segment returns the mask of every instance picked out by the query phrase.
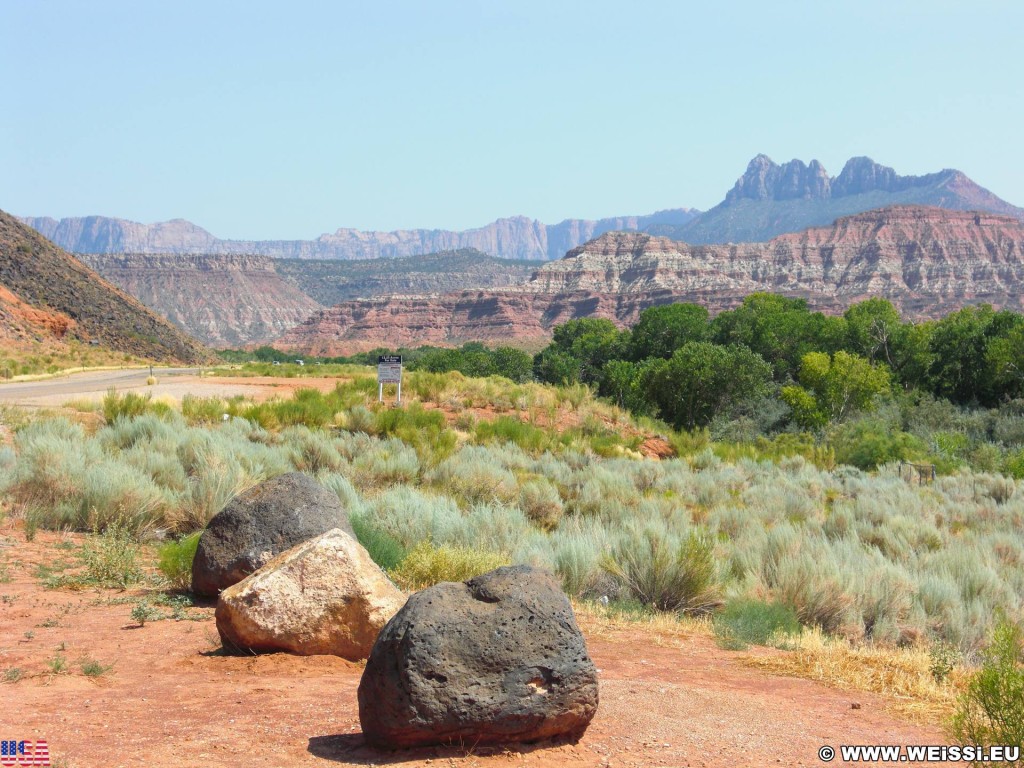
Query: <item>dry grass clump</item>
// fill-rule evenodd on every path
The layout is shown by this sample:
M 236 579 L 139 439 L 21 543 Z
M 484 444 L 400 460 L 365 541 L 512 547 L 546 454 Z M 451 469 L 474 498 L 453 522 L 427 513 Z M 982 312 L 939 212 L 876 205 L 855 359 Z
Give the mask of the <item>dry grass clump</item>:
M 448 545 L 436 546 L 429 541 L 423 541 L 409 552 L 399 566 L 390 572 L 391 576 L 400 587 L 409 590 L 417 590 L 442 582 L 461 582 L 510 563 L 508 557 L 501 554 L 473 548 Z
M 787 650 L 743 657 L 742 663 L 768 672 L 814 680 L 837 688 L 869 692 L 885 696 L 893 712 L 916 722 L 937 723 L 952 714 L 959 693 L 964 687 L 970 672 L 961 664 L 957 664 L 939 674 L 935 655 L 923 646 L 902 648 L 855 645 L 815 629 L 786 640 Z
M 621 607 L 617 605 L 605 605 L 592 601 L 571 600 L 577 621 L 586 638 L 597 638 L 607 641 L 634 642 L 636 630 L 641 632 L 645 641 L 659 647 L 680 647 L 696 638 L 710 638 L 713 632 L 712 625 L 707 617 L 680 616 L 673 613 Z

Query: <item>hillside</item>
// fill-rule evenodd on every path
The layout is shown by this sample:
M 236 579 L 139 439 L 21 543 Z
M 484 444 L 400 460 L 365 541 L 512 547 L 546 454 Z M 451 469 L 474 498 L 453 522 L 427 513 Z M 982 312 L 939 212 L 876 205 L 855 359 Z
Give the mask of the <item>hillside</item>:
M 235 255 L 83 254 L 79 257 L 104 277 L 188 333 L 215 347 L 237 347 L 270 340 L 282 334 L 321 308 L 320 304 L 279 274 L 274 261 L 267 257 Z
M 0 290 L 0 336 L 17 341 L 95 341 L 107 348 L 151 359 L 188 362 L 204 360 L 210 355 L 201 344 L 175 328 L 134 299 L 106 281 L 79 261 L 10 215 L 0 211 Z
M 780 166 L 764 155 L 757 155 L 721 203 L 679 227 L 658 229 L 657 233 L 693 244 L 764 241 L 784 233 L 797 232 L 811 226 L 825 226 L 840 217 L 893 205 L 923 205 L 955 210 L 980 210 L 1024 219 L 1024 210 L 1007 203 L 974 182 L 960 171 L 946 170 L 922 176 L 900 176 L 892 169 L 865 157 L 851 158 L 837 177 L 830 177 L 821 164 L 813 159 L 809 165 L 795 159 Z
M 180 219 L 152 224 L 145 224 L 102 216 L 56 219 L 45 217 L 26 217 L 21 220 L 67 250 L 78 253 L 229 254 L 246 253 L 280 258 L 323 259 L 366 259 L 403 257 L 470 248 L 498 257 L 512 259 L 545 260 L 560 258 L 566 251 L 607 231 L 622 230 L 642 230 L 653 226 L 675 228 L 689 221 L 698 212 L 688 209 L 674 209 L 643 216 L 623 216 L 596 220 L 570 219 L 551 225 L 521 216 L 499 219 L 482 227 L 461 231 L 434 229 L 399 230 L 390 232 L 365 231 L 343 228 L 310 240 L 253 241 L 220 239 L 193 223 Z
M 702 302 L 714 312 L 733 307 L 752 292 L 765 291 L 806 298 L 815 309 L 837 312 L 849 304 L 874 296 L 887 297 L 910 318 L 934 317 L 964 305 L 985 302 L 1019 311 L 1024 308 L 1024 223 L 1012 217 L 920 207 L 894 207 L 842 218 L 830 226 L 778 237 L 768 242 L 725 245 L 690 245 L 641 233 L 608 233 L 568 253 L 564 259 L 544 265 L 521 287 L 462 293 L 435 298 L 403 297 L 350 302 L 320 312 L 279 339 L 280 346 L 337 355 L 384 344 L 455 344 L 470 340 L 516 342 L 530 346 L 546 339 L 554 325 L 575 317 L 599 316 L 627 325 L 647 306 L 679 301 Z

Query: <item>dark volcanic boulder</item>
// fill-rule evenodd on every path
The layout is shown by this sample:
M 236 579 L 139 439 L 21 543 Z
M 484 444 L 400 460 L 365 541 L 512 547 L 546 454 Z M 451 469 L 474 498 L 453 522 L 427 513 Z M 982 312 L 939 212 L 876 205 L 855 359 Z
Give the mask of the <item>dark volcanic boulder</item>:
M 260 568 L 278 554 L 334 528 L 339 528 L 354 536 L 350 521 L 337 496 L 306 475 L 294 472 L 285 474 L 259 484 L 232 499 L 210 522 L 200 538 L 192 568 L 192 590 L 200 595 L 215 596 L 222 590 L 240 581 Z
M 360 722 L 367 741 L 377 747 L 396 748 L 448 743 L 485 744 L 538 740 L 554 736 L 581 736 L 596 712 L 598 701 L 597 676 L 569 602 L 550 572 L 523 566 L 503 567 L 463 583 L 443 583 L 414 594 L 382 630 L 370 654 L 358 691 Z

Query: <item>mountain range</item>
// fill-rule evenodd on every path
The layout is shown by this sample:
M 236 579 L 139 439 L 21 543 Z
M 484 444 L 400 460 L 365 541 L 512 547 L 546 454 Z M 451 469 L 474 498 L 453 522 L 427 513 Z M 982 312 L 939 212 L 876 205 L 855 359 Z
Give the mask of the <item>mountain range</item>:
M 193 223 L 179 219 L 150 225 L 102 216 L 60 219 L 33 216 L 22 220 L 65 249 L 76 253 L 247 254 L 296 259 L 361 259 L 405 257 L 469 248 L 500 258 L 540 260 L 560 259 L 565 252 L 609 231 L 639 231 L 692 243 L 761 242 L 783 233 L 830 224 L 835 218 L 891 205 L 924 205 L 956 210 L 981 210 L 1024 219 L 1024 210 L 1007 203 L 954 169 L 920 176 L 904 176 L 863 156 L 850 159 L 836 178 L 830 176 L 819 162 L 794 160 L 779 166 L 763 154 L 754 158 L 721 203 L 704 213 L 691 208 L 674 208 L 643 216 L 620 216 L 596 220 L 570 219 L 551 225 L 521 216 L 499 219 L 482 227 L 463 231 L 419 229 L 378 232 L 343 228 L 310 240 L 250 241 L 221 239 Z
M 999 307 L 1024 311 L 1024 222 L 1012 216 L 915 206 L 896 206 L 837 219 L 832 225 L 784 235 L 763 243 L 692 245 L 644 233 L 610 232 L 569 252 L 562 260 L 545 264 L 520 286 L 501 289 L 465 291 L 434 297 L 390 297 L 348 301 L 320 311 L 278 340 L 280 347 L 327 355 L 346 354 L 375 347 L 426 344 L 458 344 L 470 340 L 538 346 L 550 337 L 552 326 L 580 316 L 606 317 L 627 326 L 648 306 L 680 301 L 702 303 L 713 312 L 731 308 L 752 292 L 767 291 L 807 299 L 812 308 L 833 312 L 870 297 L 885 296 L 911 318 L 934 317 L 968 304 L 987 302 Z

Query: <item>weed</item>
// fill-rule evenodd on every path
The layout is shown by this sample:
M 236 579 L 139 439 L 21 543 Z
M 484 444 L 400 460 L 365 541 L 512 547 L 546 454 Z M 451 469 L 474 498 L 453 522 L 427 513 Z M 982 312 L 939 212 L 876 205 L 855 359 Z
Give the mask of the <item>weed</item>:
M 130 618 L 134 620 L 140 627 L 144 627 L 146 621 L 163 619 L 163 615 L 149 604 L 147 600 L 143 599 L 136 603 L 130 614 Z
M 47 668 L 52 675 L 62 674 L 68 672 L 68 667 L 66 657 L 58 651 L 49 659 L 45 663 Z
M 22 668 L 16 667 L 8 667 L 3 674 L 3 682 L 10 683 L 15 683 L 24 678 L 25 676 L 25 672 Z
M 176 541 L 171 541 L 159 547 L 158 554 L 158 568 L 168 580 L 173 588 L 183 590 L 189 589 L 191 584 L 192 565 L 198 544 L 202 532 L 195 532 Z
M 85 567 L 84 579 L 89 583 L 106 588 L 124 588 L 142 581 L 144 575 L 137 563 L 138 546 L 126 526 L 119 522 L 111 524 L 103 533 L 88 538 L 83 545 L 80 557 Z
M 81 670 L 84 675 L 88 677 L 98 677 L 104 675 L 112 669 L 113 665 L 103 665 L 99 662 L 93 659 L 83 659 L 80 664 Z
M 929 655 L 931 659 L 930 671 L 936 683 L 945 683 L 962 658 L 958 648 L 946 642 L 939 641 L 932 644 L 929 649 Z

